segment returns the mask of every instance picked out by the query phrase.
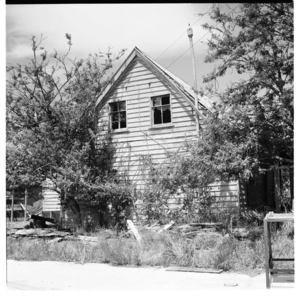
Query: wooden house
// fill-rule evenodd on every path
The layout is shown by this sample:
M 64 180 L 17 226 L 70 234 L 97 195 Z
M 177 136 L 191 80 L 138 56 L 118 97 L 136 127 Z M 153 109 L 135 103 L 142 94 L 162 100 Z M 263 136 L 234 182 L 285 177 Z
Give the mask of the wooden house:
M 166 153 L 179 150 L 186 140 L 192 140 L 197 138 L 197 130 L 195 117 L 198 113 L 200 126 L 201 121 L 212 108 L 212 103 L 208 98 L 195 92 L 191 86 L 161 66 L 142 51 L 135 47 L 115 74 L 98 99 L 96 106 L 98 110 L 99 117 L 98 121 L 99 141 L 109 136 L 116 149 L 113 165 L 120 172 L 124 172 L 130 181 L 136 185 L 137 190 L 143 190 L 144 173 L 141 167 L 141 161 L 150 158 L 155 163 L 164 163 L 167 159 Z M 214 196 L 218 196 L 218 201 L 225 207 L 232 207 L 236 208 L 243 202 L 241 198 L 245 192 L 237 180 L 229 183 L 223 182 L 217 182 L 210 185 L 210 190 Z M 195 103 L 196 97 L 198 101 L 198 109 Z M 178 204 L 174 201 L 174 207 Z
M 143 191 L 146 173 L 140 165 L 149 160 L 156 164 L 164 163 L 168 160 L 167 156 L 169 152 L 180 151 L 185 141 L 192 141 L 198 139 L 195 115 L 199 116 L 200 122 L 212 109 L 212 103 L 208 98 L 195 92 L 191 86 L 164 68 L 139 49 L 135 47 L 115 74 L 98 99 L 96 105 L 98 116 L 98 141 L 110 140 L 115 148 L 113 160 L 113 166 L 129 180 L 135 186 L 137 191 Z M 263 175 L 258 175 L 253 179 L 247 182 L 233 181 L 229 182 L 217 181 L 207 186 L 212 196 L 217 198 L 216 207 L 237 210 L 246 206 L 256 207 L 262 205 L 275 206 L 274 198 L 276 191 L 273 171 Z M 59 196 L 48 183 L 43 189 L 44 203 L 43 211 L 46 216 L 52 215 L 57 219 L 60 211 L 60 201 Z M 99 210 L 81 209 L 82 220 L 86 226 L 93 221 L 96 225 L 99 220 Z M 77 219 L 72 216 L 71 212 L 65 211 L 62 219 L 64 227 L 71 227 L 76 224 Z M 179 207 L 180 200 L 171 202 L 171 207 Z M 197 98 L 198 108 L 195 103 Z

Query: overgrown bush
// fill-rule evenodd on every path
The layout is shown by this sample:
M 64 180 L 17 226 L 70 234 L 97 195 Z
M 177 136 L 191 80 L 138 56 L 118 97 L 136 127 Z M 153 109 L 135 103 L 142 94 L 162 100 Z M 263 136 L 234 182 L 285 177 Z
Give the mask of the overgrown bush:
M 144 190 L 138 193 L 137 198 L 143 202 L 141 209 L 142 215 L 149 221 L 159 221 L 163 223 L 173 220 L 178 223 L 192 222 L 196 217 L 200 217 L 204 220 L 212 220 L 213 214 L 211 206 L 215 203 L 215 199 L 207 188 L 208 184 L 217 179 L 217 175 L 215 170 L 206 165 L 206 157 L 202 158 L 196 158 L 195 154 L 198 153 L 194 149 L 195 144 L 185 141 L 183 145 L 175 152 L 166 151 L 166 161 L 162 164 L 157 164 L 150 158 L 141 158 L 140 162 L 140 166 L 146 174 L 144 174 Z M 180 208 L 175 208 L 170 205 L 175 204 L 181 205 Z M 204 144 L 203 150 L 208 149 Z M 198 191 L 201 187 L 201 192 Z

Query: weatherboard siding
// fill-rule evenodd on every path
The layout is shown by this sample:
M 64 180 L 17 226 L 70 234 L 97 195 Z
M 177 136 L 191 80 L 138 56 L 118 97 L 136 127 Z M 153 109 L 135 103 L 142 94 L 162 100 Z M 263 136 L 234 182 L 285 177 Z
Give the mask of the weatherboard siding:
M 44 199 L 43 206 L 43 212 L 55 212 L 60 211 L 60 198 L 59 194 L 55 191 L 51 189 L 54 186 L 52 182 L 51 181 L 47 179 L 47 180 L 43 182 L 43 189 L 42 191 Z
M 192 109 L 180 95 L 160 80 L 136 57 L 130 64 L 120 77 L 117 85 L 110 94 L 106 97 L 105 102 L 101 107 L 99 114 L 99 119 L 98 126 L 100 133 L 100 137 L 106 135 L 108 128 L 108 104 L 111 102 L 122 101 L 126 101 L 127 131 L 112 133 L 112 142 L 117 146 L 117 150 L 114 161 L 115 168 L 121 170 L 127 170 L 126 174 L 130 177 L 135 177 L 139 170 L 139 161 L 142 156 L 151 155 L 154 162 L 161 163 L 166 160 L 166 152 L 174 152 L 182 147 L 185 139 L 190 139 L 196 136 L 195 122 Z M 172 122 L 170 127 L 151 127 L 151 97 L 170 93 Z M 142 179 L 139 178 L 139 185 L 142 186 Z
M 127 130 L 110 133 L 111 137 L 111 142 L 115 145 L 116 151 L 113 161 L 114 167 L 121 173 L 125 173 L 126 177 L 136 185 L 137 190 L 142 190 L 145 183 L 145 178 L 147 173 L 141 166 L 141 159 L 151 156 L 152 161 L 157 164 L 164 163 L 167 161 L 167 153 L 179 151 L 184 152 L 184 141 L 195 139 L 196 133 L 194 114 L 191 107 L 180 94 L 156 76 L 152 72 L 143 61 L 136 57 L 131 62 L 119 77 L 115 85 L 108 92 L 99 105 L 98 129 L 99 133 L 99 142 L 108 134 L 109 106 L 110 102 L 126 101 Z M 166 94 L 170 94 L 172 123 L 170 123 L 170 127 L 166 126 L 161 128 L 151 127 L 151 97 Z M 230 184 L 222 182 L 210 185 L 211 194 L 215 197 L 213 207 L 237 207 L 239 202 L 238 187 L 238 182 L 234 182 Z M 181 202 L 181 196 L 170 200 L 169 207 L 177 207 Z

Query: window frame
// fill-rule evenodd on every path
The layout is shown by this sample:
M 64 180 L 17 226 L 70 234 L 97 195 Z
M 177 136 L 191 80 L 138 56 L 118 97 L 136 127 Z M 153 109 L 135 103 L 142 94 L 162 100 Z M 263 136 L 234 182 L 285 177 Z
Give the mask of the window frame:
M 120 132 L 127 131 L 128 129 L 127 109 L 127 100 L 117 100 L 119 101 L 114 101 L 108 102 L 108 118 L 109 128 L 109 132 Z M 122 128 L 114 129 L 112 127 L 112 114 L 115 113 L 120 113 L 120 111 L 114 112 L 112 110 L 112 104 L 117 104 L 122 102 L 126 102 L 125 103 L 126 127 Z M 120 125 L 120 120 L 119 123 Z
M 172 107 L 172 98 L 170 93 L 168 93 L 162 92 L 164 93 L 160 93 L 153 95 L 155 96 L 151 96 L 149 101 L 150 103 L 150 122 L 151 128 L 160 128 L 164 127 L 173 126 L 173 122 Z M 154 111 L 153 113 L 154 108 L 153 103 L 153 99 L 157 98 L 158 97 L 162 97 L 165 96 L 169 96 L 169 100 L 170 112 L 171 121 L 167 123 L 154 124 Z M 159 106 L 163 106 L 165 105 L 161 105 Z

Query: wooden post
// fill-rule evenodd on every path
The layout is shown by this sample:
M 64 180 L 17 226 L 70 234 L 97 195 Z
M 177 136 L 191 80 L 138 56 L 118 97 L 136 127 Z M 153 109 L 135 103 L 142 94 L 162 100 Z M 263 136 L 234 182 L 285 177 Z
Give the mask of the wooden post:
M 280 211 L 280 178 L 279 171 L 277 168 L 274 172 L 274 177 L 275 193 L 275 198 L 276 212 L 279 213 Z
M 270 260 L 270 251 L 271 253 L 270 244 L 270 232 L 269 225 L 266 217 L 264 220 L 264 234 L 265 252 L 265 261 L 266 279 L 266 285 L 267 289 L 270 289 L 270 266 L 269 268 Z
M 193 38 L 192 40 L 193 35 L 193 31 L 191 27 L 189 27 L 187 31 L 190 45 L 191 57 L 192 57 L 193 73 L 194 81 L 193 85 L 196 96 L 195 101 L 195 106 L 198 111 L 198 98 L 197 83 L 196 66 L 194 50 L 193 43 Z M 195 114 L 196 126 L 196 134 L 199 138 L 199 116 L 196 112 Z
M 291 203 L 291 207 L 293 211 L 294 209 L 294 176 L 293 172 L 294 168 L 290 168 L 289 170 L 290 174 L 290 189 Z
M 12 190 L 11 201 L 11 222 L 13 222 L 14 208 L 14 189 Z
M 63 212 L 62 203 L 60 206 L 60 227 L 62 230 L 62 224 L 63 216 Z
M 134 235 L 137 241 L 140 242 L 142 238 L 141 237 L 139 233 L 138 232 L 138 231 L 131 220 L 127 220 L 127 223 L 130 229 Z
M 26 221 L 27 217 L 27 206 L 28 194 L 28 190 L 26 186 L 25 191 L 25 204 L 24 217 L 24 221 Z

